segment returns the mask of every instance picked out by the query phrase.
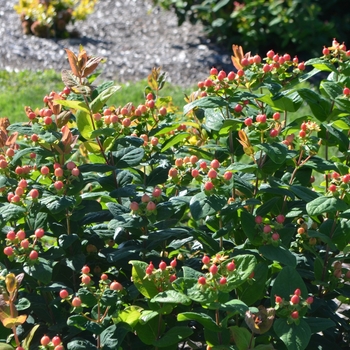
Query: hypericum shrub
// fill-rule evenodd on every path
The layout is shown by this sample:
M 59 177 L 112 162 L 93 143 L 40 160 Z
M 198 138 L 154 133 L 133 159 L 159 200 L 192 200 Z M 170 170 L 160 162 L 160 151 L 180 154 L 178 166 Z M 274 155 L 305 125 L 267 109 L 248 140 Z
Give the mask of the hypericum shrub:
M 350 51 L 333 39 L 332 45 L 323 49 L 321 57 L 302 62 L 288 54 L 280 55 L 269 49 L 264 57 L 247 53 L 235 44 L 232 59 L 235 69 L 227 72 L 211 68 L 208 78 L 198 83 L 198 89 L 185 98 L 187 103 L 180 114 L 173 105 L 171 97 L 161 96 L 166 75 L 154 67 L 149 77 L 142 104 L 109 105 L 107 100 L 121 88 L 110 81 L 94 86 L 95 70 L 104 58 L 89 56 L 82 47 L 78 55 L 66 49 L 70 68 L 61 72 L 65 87 L 43 97 L 43 106 L 24 107 L 28 122 L 9 125 L 9 119 L 0 119 L 0 227 L 1 231 L 0 310 L 2 349 L 81 350 L 158 349 L 175 350 L 187 347 L 223 350 L 289 350 L 349 348 L 350 243 L 350 159 L 349 155 Z M 321 72 L 326 75 L 318 87 L 310 89 L 298 84 Z
M 18 4 L 14 7 L 16 11 L 20 16 L 22 23 L 23 34 L 33 34 L 40 37 L 66 37 L 71 34 L 67 31 L 67 25 L 70 23 L 74 23 L 75 20 L 85 20 L 87 16 L 93 12 L 97 0 L 20 0 Z
M 350 3 L 339 0 L 317 0 L 293 0 L 289 1 L 261 0 L 242 1 L 220 0 L 152 0 L 166 9 L 175 9 L 180 24 L 187 20 L 193 23 L 200 21 L 211 39 L 230 47 L 234 43 L 238 43 L 244 47 L 254 48 L 254 52 L 265 53 L 271 46 L 279 53 L 285 52 L 312 55 L 318 55 L 317 49 L 335 37 L 345 40 L 350 35 Z

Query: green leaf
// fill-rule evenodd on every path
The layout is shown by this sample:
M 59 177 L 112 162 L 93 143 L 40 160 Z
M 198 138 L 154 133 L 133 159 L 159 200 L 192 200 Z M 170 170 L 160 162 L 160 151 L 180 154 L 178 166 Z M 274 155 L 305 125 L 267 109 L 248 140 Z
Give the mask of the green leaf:
M 86 103 L 81 101 L 63 100 L 54 100 L 55 103 L 59 104 L 74 110 L 79 110 L 87 114 L 91 113 L 90 112 L 89 107 Z
M 4 343 L 0 343 L 0 350 L 14 350 L 14 349 L 11 345 Z
M 315 59 L 311 59 L 305 62 L 305 65 L 311 65 L 315 68 L 320 71 L 334 72 L 338 72 L 337 71 L 334 65 L 332 64 L 327 60 L 320 58 L 313 58 Z
M 137 324 L 139 319 L 141 315 L 142 308 L 138 306 L 132 305 L 126 307 L 118 313 L 118 322 L 119 320 L 128 324 L 132 327 L 133 327 Z
M 274 143 L 270 144 L 266 143 L 261 143 L 263 144 L 257 144 L 256 147 L 264 151 L 274 163 L 278 164 L 282 164 L 285 160 L 287 156 L 288 149 L 287 148 L 284 144 Z
M 231 326 L 233 327 L 229 327 L 230 332 L 236 346 L 237 346 L 238 350 L 245 350 L 250 348 L 250 344 L 252 336 L 252 335 L 247 328 L 235 326 Z
M 162 147 L 161 152 L 164 152 L 175 145 L 179 143 L 184 141 L 185 139 L 191 135 L 191 134 L 186 132 L 182 132 L 173 136 L 164 143 Z
M 298 93 L 309 106 L 317 120 L 321 121 L 325 121 L 327 119 L 331 112 L 331 102 L 327 100 L 320 95 L 309 89 L 303 88 L 298 90 Z
M 227 312 L 235 314 L 237 313 L 244 317 L 245 313 L 249 310 L 249 307 L 242 301 L 237 299 L 233 299 L 223 304 L 218 308 L 221 310 L 223 310 Z
M 136 261 L 134 260 L 129 262 L 132 266 L 132 274 L 133 282 L 135 286 L 139 291 L 141 294 L 150 299 L 154 297 L 158 294 L 158 290 L 153 281 L 149 280 L 148 280 L 147 276 L 145 279 L 146 273 L 146 269 L 148 265 L 146 262 Z
M 76 200 L 74 197 L 62 196 L 55 195 L 53 196 L 43 197 L 40 201 L 40 203 L 46 207 L 52 214 L 57 214 L 63 211 L 64 211 L 75 204 Z
M 253 215 L 248 212 L 244 210 L 244 211 L 241 212 L 241 224 L 243 231 L 244 232 L 246 236 L 253 245 L 258 246 L 262 243 L 262 239 L 260 236 L 256 227 L 255 218 Z
M 323 80 L 320 85 L 320 89 L 329 99 L 334 100 L 338 97 L 338 96 L 343 94 L 343 88 L 337 83 L 331 81 L 325 80 Z
M 118 168 L 124 168 L 131 167 L 139 165 L 144 156 L 144 149 L 142 148 L 137 148 L 133 146 L 128 147 L 124 148 L 123 149 L 117 152 L 113 152 L 113 154 L 116 158 L 115 166 Z
M 165 167 L 159 166 L 155 168 L 154 168 L 148 176 L 147 174 L 146 181 L 146 186 L 155 186 L 159 184 L 165 183 L 168 178 L 168 172 L 170 167 Z
M 23 340 L 22 345 L 24 349 L 28 349 L 30 348 L 30 344 L 33 338 L 36 331 L 40 326 L 39 324 L 38 324 L 34 326 L 27 335 L 25 339 Z M 0 350 L 7 350 L 5 349 L 1 349 L 1 347 L 0 346 Z
M 68 343 L 67 348 L 67 350 L 97 350 L 96 346 L 87 340 L 83 340 L 81 339 L 79 340 L 74 340 Z
M 88 307 L 92 307 L 96 305 L 97 303 L 97 299 L 92 292 L 84 288 L 80 288 L 77 293 L 77 296 L 79 296 L 83 304 L 87 306 Z
M 334 327 L 337 325 L 330 319 L 321 318 L 315 317 L 308 317 L 304 319 L 309 326 L 312 334 L 324 331 L 325 330 L 332 327 Z
M 287 347 L 288 350 L 302 350 L 306 349 L 310 340 L 311 336 L 311 331 L 309 326 L 307 322 L 303 319 L 301 319 L 299 325 L 294 324 L 288 324 L 286 319 L 279 318 L 275 320 L 274 325 L 274 330 L 277 335 L 284 343 Z
M 73 315 L 68 318 L 67 323 L 68 326 L 72 326 L 77 328 L 81 330 L 87 330 L 90 332 L 98 335 L 101 334 L 104 328 L 102 325 L 87 319 L 87 318 L 82 315 Z
M 259 100 L 266 103 L 273 108 L 278 110 L 291 112 L 295 112 L 301 107 L 302 103 L 302 101 L 300 97 L 296 91 L 292 90 L 287 90 L 273 96 L 271 95 L 267 95 L 267 94 L 257 98 Z
M 295 267 L 297 263 L 296 258 L 290 251 L 285 248 L 281 246 L 276 247 L 271 245 L 266 245 L 259 247 L 259 253 L 263 255 L 266 258 L 273 261 L 277 261 L 285 265 Z
M 140 322 L 135 326 L 135 330 L 137 334 L 137 335 L 144 344 L 148 345 L 152 345 L 154 341 L 156 341 L 158 337 L 159 327 L 158 321 L 158 317 L 154 317 L 146 323 L 145 324 L 141 324 Z
M 47 284 L 51 282 L 52 276 L 52 267 L 48 264 L 51 263 L 47 260 L 40 257 L 39 256 L 37 264 L 31 265 L 27 264 L 29 263 L 24 263 L 23 269 L 25 273 L 37 280 L 45 284 Z
M 275 303 L 275 297 L 276 295 L 288 300 L 297 288 L 301 289 L 301 296 L 305 299 L 308 295 L 308 291 L 303 280 L 294 267 L 286 266 L 279 273 L 272 287 L 271 294 L 271 303 L 274 307 Z
M 115 325 L 111 325 L 105 329 L 103 331 L 100 335 L 101 343 L 103 349 L 106 350 L 115 350 L 119 349 L 124 339 L 127 334 L 128 333 L 132 331 L 131 327 L 127 324 L 122 322 Z
M 215 213 L 219 212 L 227 203 L 225 198 L 214 194 L 214 195 L 207 196 L 205 192 L 200 192 L 191 198 L 190 205 L 190 209 L 192 216 L 194 220 L 198 220 L 204 218 L 209 215 L 213 215 Z
M 153 342 L 153 346 L 162 348 L 165 347 L 170 346 L 168 345 L 178 344 L 183 341 L 191 335 L 193 334 L 193 330 L 190 327 L 173 326 L 170 330 L 163 335 L 160 339 Z
M 110 86 L 110 87 L 104 90 L 92 101 L 91 105 L 91 109 L 93 113 L 96 113 L 100 111 L 100 110 L 108 100 L 111 97 L 119 90 L 121 89 L 121 86 Z
M 321 196 L 306 204 L 306 208 L 307 212 L 310 216 L 317 216 L 326 213 L 334 213 L 338 211 L 344 211 L 348 209 L 348 207 L 346 203 L 342 200 L 338 198 L 332 197 Z
M 232 119 L 228 120 L 225 120 L 219 131 L 219 135 L 222 136 L 228 135 L 230 131 L 237 130 L 239 130 L 242 124 L 242 121 L 237 119 Z
M 14 221 L 18 220 L 24 216 L 26 212 L 26 208 L 10 203 L 8 204 L 3 205 L 5 206 L 0 207 L 0 215 L 2 216 L 2 220 L 5 222 Z
M 76 113 L 76 119 L 77 127 L 81 135 L 84 139 L 88 140 L 92 139 L 92 133 L 94 130 L 94 125 L 92 120 L 90 114 L 84 111 L 80 110 Z
M 193 320 L 198 322 L 203 325 L 203 327 L 207 329 L 208 330 L 215 332 L 219 332 L 221 331 L 221 327 L 219 327 L 211 317 L 206 314 L 202 313 L 189 312 L 185 312 L 177 315 L 177 320 L 181 322 L 182 321 L 188 321 Z
M 192 301 L 186 295 L 179 292 L 172 290 L 168 290 L 170 291 L 165 291 L 158 294 L 150 300 L 151 302 L 166 303 L 172 303 L 177 304 L 190 305 Z
M 203 109 L 210 108 L 223 107 L 228 105 L 228 102 L 223 99 L 224 98 L 218 97 L 207 96 L 194 101 L 184 106 L 183 113 L 186 114 L 190 111 L 196 107 L 205 108 Z

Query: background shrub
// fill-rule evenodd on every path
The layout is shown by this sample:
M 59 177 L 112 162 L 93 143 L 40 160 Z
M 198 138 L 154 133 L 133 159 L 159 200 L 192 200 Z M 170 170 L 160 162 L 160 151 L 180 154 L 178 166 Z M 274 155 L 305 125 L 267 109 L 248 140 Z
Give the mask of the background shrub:
M 309 55 L 318 54 L 324 43 L 335 37 L 342 42 L 350 33 L 350 3 L 338 0 L 327 1 L 323 0 L 293 0 L 283 1 L 267 0 L 240 1 L 220 0 L 190 0 L 186 1 L 172 0 L 154 0 L 154 3 L 158 4 L 167 9 L 174 9 L 178 17 L 179 25 L 188 20 L 192 23 L 199 21 L 203 24 L 208 35 L 212 39 L 229 47 L 234 43 L 251 48 L 253 52 L 263 54 L 272 47 L 281 53 L 287 51 L 292 54 Z

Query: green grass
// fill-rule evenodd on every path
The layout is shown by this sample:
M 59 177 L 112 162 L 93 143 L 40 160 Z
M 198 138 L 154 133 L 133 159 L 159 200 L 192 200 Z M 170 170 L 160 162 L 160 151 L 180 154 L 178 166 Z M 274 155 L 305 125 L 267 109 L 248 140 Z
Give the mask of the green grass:
M 15 72 L 0 71 L 0 117 L 8 117 L 11 123 L 19 122 L 27 120 L 24 110 L 24 106 L 29 106 L 35 109 L 44 107 L 42 100 L 44 96 L 52 91 L 60 92 L 64 87 L 60 74 L 52 70 L 33 72 L 27 71 Z M 136 106 L 144 102 L 144 97 L 143 92 L 147 84 L 147 80 L 142 80 L 135 83 L 119 84 L 123 87 L 107 102 L 111 105 L 122 106 L 129 102 L 133 102 Z M 176 86 L 166 83 L 164 87 L 160 92 L 160 96 L 173 96 L 173 101 L 175 106 L 181 107 L 185 105 L 184 97 L 184 93 L 189 94 L 193 90 L 190 88 L 183 89 L 182 87 Z

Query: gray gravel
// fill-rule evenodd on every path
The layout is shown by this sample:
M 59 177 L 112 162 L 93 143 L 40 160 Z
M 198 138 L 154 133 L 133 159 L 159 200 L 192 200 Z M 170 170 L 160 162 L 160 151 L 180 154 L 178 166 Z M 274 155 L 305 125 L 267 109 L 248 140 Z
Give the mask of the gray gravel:
M 84 22 L 77 22 L 74 27 L 81 33 L 79 39 L 48 40 L 22 34 L 19 18 L 13 7 L 17 0 L 0 0 L 0 69 L 15 70 L 27 69 L 38 70 L 52 68 L 58 71 L 68 67 L 64 48 L 68 48 L 77 53 L 81 43 L 89 54 L 103 56 L 107 58 L 102 77 L 120 82 L 133 81 L 146 78 L 153 67 L 160 67 L 168 73 L 168 81 L 184 86 L 188 86 L 208 76 L 209 69 L 214 66 L 220 69 L 231 70 L 230 52 L 221 49 L 212 43 L 205 37 L 202 26 L 186 24 L 178 28 L 176 15 L 153 6 L 149 0 L 100 0 L 94 13 Z

